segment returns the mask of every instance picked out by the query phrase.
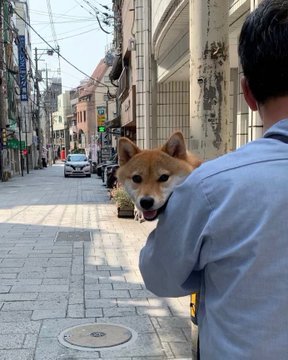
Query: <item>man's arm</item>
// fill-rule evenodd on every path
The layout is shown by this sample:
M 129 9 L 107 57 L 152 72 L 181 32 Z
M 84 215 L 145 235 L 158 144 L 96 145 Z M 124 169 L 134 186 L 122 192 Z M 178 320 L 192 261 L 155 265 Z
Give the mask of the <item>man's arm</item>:
M 158 223 L 156 228 L 149 236 L 146 244 L 141 251 L 139 266 L 143 279 L 147 288 L 158 296 L 173 297 L 184 296 L 199 290 L 202 271 L 206 264 L 210 253 L 211 237 L 209 236 L 207 223 L 211 212 L 211 207 L 203 191 L 201 183 L 197 181 L 197 177 L 192 173 L 184 183 L 176 188 L 169 201 L 163 214 L 160 214 Z

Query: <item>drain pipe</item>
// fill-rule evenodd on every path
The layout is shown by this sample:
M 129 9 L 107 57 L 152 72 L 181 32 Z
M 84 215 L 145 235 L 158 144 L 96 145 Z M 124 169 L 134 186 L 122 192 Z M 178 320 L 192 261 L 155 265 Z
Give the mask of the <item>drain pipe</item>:
M 151 0 L 143 1 L 143 41 L 144 77 L 144 122 L 144 148 L 147 149 L 151 148 L 151 135 L 150 131 L 151 127 L 151 88 L 150 84 L 151 60 L 151 38 L 150 34 L 151 4 Z

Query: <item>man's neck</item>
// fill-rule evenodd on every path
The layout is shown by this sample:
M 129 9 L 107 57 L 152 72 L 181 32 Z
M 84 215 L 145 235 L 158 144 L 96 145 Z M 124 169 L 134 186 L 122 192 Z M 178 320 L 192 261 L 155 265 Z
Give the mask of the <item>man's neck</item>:
M 282 96 L 284 97 L 274 98 L 269 100 L 263 104 L 259 104 L 258 108 L 259 114 L 262 120 L 263 124 L 265 130 L 269 129 L 272 126 L 279 121 L 284 119 L 288 119 L 288 96 Z

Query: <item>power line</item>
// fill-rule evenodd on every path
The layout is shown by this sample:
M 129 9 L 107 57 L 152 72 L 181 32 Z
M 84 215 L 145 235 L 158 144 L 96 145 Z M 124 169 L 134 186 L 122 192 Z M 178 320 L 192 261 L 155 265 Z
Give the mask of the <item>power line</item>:
M 92 19 L 90 17 L 86 17 L 73 15 L 61 14 L 53 13 L 53 17 L 58 18 L 65 18 L 77 20 L 76 19 L 82 20 L 81 19 L 84 21 L 88 19 Z M 31 13 L 39 14 L 38 15 L 47 17 L 49 16 L 48 12 L 42 11 L 30 10 Z M 77 6 L 76 4 L 75 7 Z
M 83 35 L 84 34 L 97 30 L 99 30 L 99 27 L 95 28 L 93 28 L 89 30 L 82 32 L 69 36 L 61 38 L 58 38 L 58 41 L 60 41 L 72 38 Z M 38 43 L 33 43 L 34 45 L 41 44 L 40 42 Z
M 87 19 L 83 19 L 73 20 L 73 19 L 65 21 L 53 21 L 53 24 L 65 24 L 76 23 L 80 23 L 95 22 L 95 18 L 85 18 Z M 36 22 L 32 22 L 34 26 L 35 25 L 46 25 L 50 24 L 50 21 L 38 21 Z
M 93 16 L 95 16 L 101 30 L 107 34 L 111 34 L 111 32 L 106 31 L 103 27 L 98 16 L 99 12 L 100 13 L 98 9 L 91 5 L 89 1 L 85 0 L 83 0 L 88 6 L 94 10 L 95 14 L 91 13 L 91 11 L 90 11 L 82 5 L 76 0 L 75 0 L 79 5 L 81 7 L 87 11 Z
M 15 14 L 21 19 L 23 20 L 25 24 L 29 26 L 36 35 L 59 56 L 66 62 L 75 69 L 93 81 L 97 82 L 97 83 L 101 84 L 109 89 L 109 88 L 107 85 L 96 79 L 87 74 L 73 64 L 62 55 L 60 54 L 59 50 L 56 49 L 51 46 L 28 22 L 18 13 L 17 13 L 15 9 L 14 10 Z
M 61 65 L 59 53 L 59 45 L 58 43 L 56 34 L 53 19 L 53 14 L 52 12 L 50 0 L 46 0 L 47 7 L 49 15 L 50 23 L 52 32 L 52 36 L 54 41 L 55 47 L 55 49 L 58 49 L 58 62 L 59 66 L 58 68 L 59 74 L 61 77 Z
M 53 40 L 54 40 L 55 48 L 59 47 L 58 46 L 57 38 L 54 25 L 53 18 L 53 14 L 52 12 L 50 0 L 46 0 L 47 7 L 50 21 L 51 28 Z

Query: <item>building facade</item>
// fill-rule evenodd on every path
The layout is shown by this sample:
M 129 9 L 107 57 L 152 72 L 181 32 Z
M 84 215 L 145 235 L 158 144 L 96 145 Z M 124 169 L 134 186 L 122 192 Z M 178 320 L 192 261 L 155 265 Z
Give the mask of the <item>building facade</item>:
M 0 99 L 1 114 L 0 117 L 0 176 L 3 182 L 13 175 L 23 173 L 24 170 L 28 171 L 34 167 L 36 159 L 35 131 L 32 108 L 33 100 L 31 95 L 33 87 L 33 80 L 31 76 L 31 47 L 29 23 L 29 9 L 27 0 L 17 0 L 13 1 L 0 1 L 0 7 L 1 17 L 2 19 L 0 28 L 1 40 L 0 54 L 1 72 Z
M 173 131 L 181 130 L 190 149 L 206 159 L 216 157 L 234 149 L 262 135 L 262 125 L 257 114 L 250 112 L 243 98 L 240 88 L 241 68 L 239 64 L 237 50 L 239 33 L 245 18 L 258 4 L 258 0 L 226 0 L 221 2 L 214 0 L 161 0 L 157 1 L 129 0 L 113 0 L 113 6 L 115 21 L 115 48 L 122 61 L 117 64 L 115 59 L 110 76 L 119 86 L 118 97 L 120 108 L 122 134 L 135 140 L 140 148 L 150 148 L 162 144 Z M 119 32 L 119 25 L 121 29 L 121 36 Z

